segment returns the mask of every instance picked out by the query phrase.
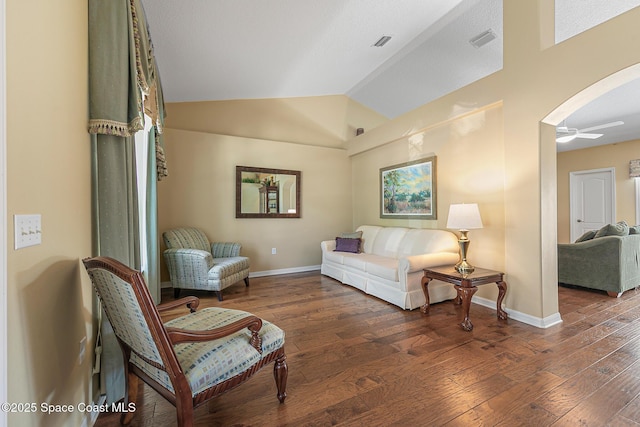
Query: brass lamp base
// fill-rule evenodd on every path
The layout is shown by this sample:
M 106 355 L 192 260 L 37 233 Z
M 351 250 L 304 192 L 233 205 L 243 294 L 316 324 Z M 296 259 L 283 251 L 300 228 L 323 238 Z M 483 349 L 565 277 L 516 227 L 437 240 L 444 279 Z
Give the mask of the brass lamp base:
M 459 244 L 461 259 L 454 267 L 457 272 L 464 275 L 472 273 L 476 269 L 472 265 L 467 262 L 466 257 L 467 252 L 470 241 L 467 236 L 468 230 L 460 230 L 461 234 L 458 242 Z
M 475 267 L 469 264 L 466 260 L 462 260 L 455 265 L 455 270 L 459 273 L 465 275 L 472 273 L 475 269 Z

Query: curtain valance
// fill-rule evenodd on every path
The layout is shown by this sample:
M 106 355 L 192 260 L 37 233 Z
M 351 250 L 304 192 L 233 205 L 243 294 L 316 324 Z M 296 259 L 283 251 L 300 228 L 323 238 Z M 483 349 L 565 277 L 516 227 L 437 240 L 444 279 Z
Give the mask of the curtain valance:
M 89 10 L 89 55 L 90 113 L 88 129 L 90 133 L 113 135 L 124 137 L 129 136 L 144 128 L 144 113 L 149 116 L 158 133 L 162 133 L 164 122 L 164 106 L 161 86 L 150 37 L 143 8 L 139 0 L 92 0 Z

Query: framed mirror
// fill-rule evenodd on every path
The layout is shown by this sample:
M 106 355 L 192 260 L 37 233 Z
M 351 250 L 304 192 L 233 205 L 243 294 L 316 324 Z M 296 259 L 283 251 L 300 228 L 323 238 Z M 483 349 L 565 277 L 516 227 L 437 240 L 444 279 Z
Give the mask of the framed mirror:
M 300 171 L 241 166 L 236 166 L 236 218 L 300 218 L 300 199 L 301 177 Z

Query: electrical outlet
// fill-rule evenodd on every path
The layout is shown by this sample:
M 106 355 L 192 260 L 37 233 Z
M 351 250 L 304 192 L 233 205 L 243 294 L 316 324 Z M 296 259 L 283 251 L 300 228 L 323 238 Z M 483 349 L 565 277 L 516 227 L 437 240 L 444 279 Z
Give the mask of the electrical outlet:
M 85 357 L 86 347 L 86 337 L 84 337 L 80 340 L 79 344 L 79 348 L 78 361 L 79 365 L 82 365 L 83 362 Z
M 276 248 L 272 248 L 271 252 L 273 256 L 274 255 L 278 253 L 277 252 Z

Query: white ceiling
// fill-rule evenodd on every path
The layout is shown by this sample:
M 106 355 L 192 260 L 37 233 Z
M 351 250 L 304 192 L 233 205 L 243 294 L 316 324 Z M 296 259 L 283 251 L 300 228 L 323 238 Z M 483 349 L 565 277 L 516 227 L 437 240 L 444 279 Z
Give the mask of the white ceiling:
M 502 0 L 266 0 L 142 0 L 153 40 L 166 102 L 272 98 L 344 94 L 391 119 L 502 68 Z M 639 93 L 637 85 L 611 94 L 606 104 L 587 106 L 566 120 L 569 127 L 583 128 L 615 120 L 624 120 L 626 125 L 603 130 L 605 137 L 587 142 L 617 141 L 640 138 L 640 105 L 628 98 L 630 88 Z M 640 0 L 556 0 L 557 39 L 561 41 L 640 4 Z M 490 28 L 498 37 L 481 48 L 472 47 L 468 40 Z M 383 48 L 371 46 L 384 34 L 393 37 Z M 563 150 L 579 148 L 578 141 L 559 148 Z M 639 123 L 629 134 L 627 127 L 633 122 Z
M 604 134 L 599 139 L 577 139 L 570 142 L 557 145 L 557 150 L 560 152 L 626 141 L 634 139 L 640 139 L 640 80 L 635 80 L 608 92 L 594 101 L 579 109 L 565 120 L 566 127 L 581 129 L 617 121 L 623 121 L 624 125 L 593 131 L 592 133 Z
M 295 97 L 346 94 L 390 119 L 477 79 L 502 68 L 502 46 L 501 37 L 481 49 L 476 49 L 467 42 L 470 38 L 492 27 L 499 36 L 502 32 L 502 0 L 270 0 L 191 0 L 187 2 L 175 0 L 143 0 L 167 102 Z M 393 37 L 384 47 L 372 47 L 384 34 Z

